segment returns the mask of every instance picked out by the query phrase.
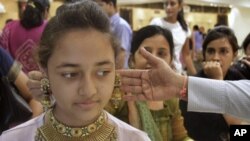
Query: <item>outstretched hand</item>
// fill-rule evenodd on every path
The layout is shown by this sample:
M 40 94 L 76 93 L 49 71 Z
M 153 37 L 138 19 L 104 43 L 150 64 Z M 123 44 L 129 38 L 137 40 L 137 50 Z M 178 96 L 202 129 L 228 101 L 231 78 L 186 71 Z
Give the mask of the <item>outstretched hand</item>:
M 141 48 L 140 51 L 141 55 L 148 61 L 151 66 L 151 69 L 147 70 L 138 70 L 134 69 L 124 70 L 118 70 L 117 73 L 120 74 L 121 78 L 121 89 L 126 93 L 128 94 L 124 96 L 125 101 L 126 100 L 165 100 L 178 96 L 180 91 L 181 90 L 184 77 L 176 73 L 171 69 L 169 65 L 159 58 L 158 58 L 154 56 L 143 48 Z

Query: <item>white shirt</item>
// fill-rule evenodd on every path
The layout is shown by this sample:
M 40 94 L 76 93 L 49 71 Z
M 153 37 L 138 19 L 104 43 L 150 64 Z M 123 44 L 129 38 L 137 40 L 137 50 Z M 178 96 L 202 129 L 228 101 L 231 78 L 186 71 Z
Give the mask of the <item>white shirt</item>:
M 38 128 L 42 126 L 44 122 L 44 114 L 41 115 L 22 124 L 18 126 L 4 132 L 3 133 L 0 137 L 0 141 L 35 141 L 35 137 L 37 129 Z M 107 113 L 108 117 L 108 122 L 115 126 L 117 130 L 118 140 L 116 141 L 150 141 L 150 140 L 146 133 L 135 128 L 122 121 Z
M 188 111 L 201 112 L 220 113 L 225 114 L 229 114 L 238 117 L 246 119 L 250 119 L 250 80 L 228 81 L 222 81 L 218 80 L 208 79 L 193 77 L 189 77 L 188 82 Z
M 167 29 L 170 30 L 173 36 L 174 42 L 174 51 L 175 57 L 174 62 L 176 69 L 176 70 L 178 73 L 182 73 L 183 71 L 181 60 L 180 61 L 182 49 L 190 33 L 183 30 L 179 22 L 174 23 L 170 23 L 165 20 L 162 18 L 155 18 L 151 21 L 150 25 L 157 25 Z

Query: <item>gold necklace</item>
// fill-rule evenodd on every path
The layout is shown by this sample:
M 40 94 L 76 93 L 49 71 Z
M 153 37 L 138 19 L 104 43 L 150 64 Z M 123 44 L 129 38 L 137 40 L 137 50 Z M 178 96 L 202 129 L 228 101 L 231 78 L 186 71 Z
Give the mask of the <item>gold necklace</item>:
M 47 115 L 49 120 L 42 127 L 38 128 L 37 133 L 35 139 L 37 141 L 66 141 L 64 140 L 71 141 L 116 141 L 117 139 L 117 134 L 114 126 L 108 123 L 107 120 L 107 116 L 103 111 L 101 114 L 95 122 L 86 126 L 77 128 L 70 127 L 65 125 L 57 120 L 54 116 L 52 112 L 52 110 L 51 110 L 45 115 Z

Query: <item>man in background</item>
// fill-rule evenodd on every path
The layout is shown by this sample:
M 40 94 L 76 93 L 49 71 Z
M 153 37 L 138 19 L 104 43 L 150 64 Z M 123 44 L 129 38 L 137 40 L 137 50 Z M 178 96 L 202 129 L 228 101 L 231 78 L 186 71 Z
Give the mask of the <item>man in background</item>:
M 117 59 L 118 62 L 122 62 L 123 57 L 125 57 L 125 61 L 123 65 L 124 68 L 128 68 L 128 60 L 130 53 L 132 33 L 132 30 L 130 26 L 127 21 L 126 21 L 121 17 L 120 16 L 117 9 L 117 0 L 95 0 L 103 9 L 107 14 L 110 17 L 111 29 L 113 33 L 117 38 L 120 41 L 123 52 L 123 55 L 122 53 L 120 54 L 119 55 Z M 119 63 L 120 65 L 122 64 L 120 63 Z

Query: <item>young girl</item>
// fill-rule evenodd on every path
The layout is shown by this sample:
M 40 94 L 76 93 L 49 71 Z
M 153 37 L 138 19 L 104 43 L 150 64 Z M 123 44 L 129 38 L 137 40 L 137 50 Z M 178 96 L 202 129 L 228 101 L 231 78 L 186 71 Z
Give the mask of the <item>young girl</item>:
M 0 140 L 7 141 L 19 140 L 34 141 L 49 141 L 53 140 L 58 141 L 74 141 L 78 140 L 99 141 L 128 141 L 148 141 L 150 140 L 145 133 L 121 121 L 102 110 L 109 100 L 113 91 L 115 76 L 115 52 L 117 46 L 110 32 L 109 19 L 103 12 L 98 5 L 91 1 L 87 0 L 85 1 L 77 2 L 70 4 L 66 4 L 61 7 L 62 11 L 49 21 L 43 33 L 38 51 L 38 59 L 41 66 L 50 83 L 43 86 L 44 90 L 47 94 L 51 92 L 55 100 L 54 106 L 42 115 L 19 126 L 3 133 Z

